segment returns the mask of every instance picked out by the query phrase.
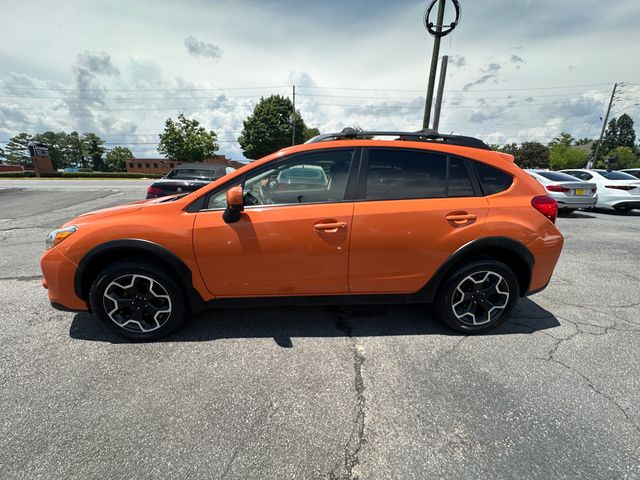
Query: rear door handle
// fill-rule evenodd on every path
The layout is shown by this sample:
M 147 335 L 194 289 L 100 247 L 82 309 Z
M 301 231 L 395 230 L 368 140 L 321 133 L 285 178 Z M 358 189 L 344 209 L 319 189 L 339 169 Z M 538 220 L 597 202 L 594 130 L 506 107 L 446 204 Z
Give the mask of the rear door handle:
M 316 223 L 313 227 L 315 230 L 329 232 L 337 232 L 339 229 L 346 228 L 347 224 L 346 222 L 332 222 L 328 223 Z
M 445 216 L 447 221 L 453 223 L 454 225 L 461 226 L 473 223 L 476 221 L 477 217 L 475 214 L 470 214 L 466 212 L 453 212 Z

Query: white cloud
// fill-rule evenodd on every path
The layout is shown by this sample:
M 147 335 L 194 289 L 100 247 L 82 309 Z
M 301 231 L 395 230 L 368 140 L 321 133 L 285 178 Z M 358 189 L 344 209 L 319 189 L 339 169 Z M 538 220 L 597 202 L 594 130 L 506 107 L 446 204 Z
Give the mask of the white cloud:
M 297 86 L 297 104 L 307 124 L 327 132 L 349 125 L 384 129 L 420 129 L 431 41 L 420 22 L 424 2 L 409 0 L 389 8 L 386 2 L 370 1 L 366 15 L 352 4 L 330 0 L 321 5 L 316 2 L 205 2 L 193 0 L 160 8 L 148 1 L 83 5 L 81 10 L 67 1 L 53 8 L 43 0 L 28 2 L 11 2 L 2 10 L 7 18 L 29 18 L 34 32 L 55 28 L 55 35 L 34 37 L 28 42 L 3 42 L 0 46 L 0 73 L 0 100 L 0 142 L 21 131 L 66 130 L 94 130 L 112 143 L 127 143 L 137 155 L 156 155 L 154 143 L 167 117 L 183 112 L 219 133 L 222 153 L 241 158 L 236 139 L 246 117 L 260 97 L 272 94 L 290 95 L 293 83 Z M 447 79 L 440 130 L 520 142 L 568 130 L 576 136 L 596 136 L 613 81 L 638 79 L 638 67 L 618 45 L 639 43 L 636 1 L 620 1 L 612 8 L 598 2 L 569 0 L 559 7 L 551 0 L 517 2 L 501 1 L 464 3 L 462 21 L 453 34 L 442 42 L 441 55 L 449 55 L 451 67 Z M 17 21 L 3 23 L 5 38 L 22 38 L 24 26 Z M 206 41 L 212 32 L 223 49 Z M 614 109 L 628 105 L 629 92 Z M 48 12 L 42 16 L 29 15 L 32 10 Z M 634 106 L 627 113 L 640 113 Z

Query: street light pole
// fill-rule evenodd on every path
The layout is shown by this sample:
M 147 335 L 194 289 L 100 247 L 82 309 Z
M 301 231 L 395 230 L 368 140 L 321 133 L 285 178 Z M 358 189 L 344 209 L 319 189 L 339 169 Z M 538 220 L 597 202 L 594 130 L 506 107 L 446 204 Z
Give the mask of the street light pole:
M 296 114 L 295 101 L 295 85 L 293 85 L 292 88 L 292 99 L 293 109 L 291 117 L 292 129 L 292 146 L 295 145 L 296 128 L 295 121 Z
M 447 69 L 448 60 L 448 56 L 445 54 L 442 58 L 440 70 L 440 74 L 436 99 L 434 115 L 433 124 L 433 129 L 437 131 L 439 127 L 440 115 L 442 103 L 444 87 Z
M 439 55 L 442 26 L 443 24 L 445 5 L 445 0 L 439 0 L 437 18 L 435 28 L 436 35 L 434 36 L 434 40 L 429 77 L 428 82 L 422 129 L 428 129 L 429 127 L 430 119 L 437 66 L 437 62 Z
M 612 105 L 617 87 L 618 83 L 615 83 L 612 92 L 606 113 L 603 123 L 599 140 L 596 147 L 592 161 L 593 165 L 587 165 L 587 169 L 588 168 L 594 167 L 598 159 L 598 155 L 605 130 Z

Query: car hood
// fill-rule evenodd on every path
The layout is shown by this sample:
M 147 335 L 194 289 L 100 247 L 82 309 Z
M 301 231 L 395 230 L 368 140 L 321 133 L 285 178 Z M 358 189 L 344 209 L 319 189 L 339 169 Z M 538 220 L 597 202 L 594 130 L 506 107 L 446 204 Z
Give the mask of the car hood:
M 159 203 L 165 202 L 172 197 L 161 197 L 152 199 L 137 201 L 125 204 L 93 211 L 82 214 L 65 223 L 65 226 L 70 225 L 76 225 L 105 218 L 111 216 L 135 212 L 143 208 L 147 208 Z

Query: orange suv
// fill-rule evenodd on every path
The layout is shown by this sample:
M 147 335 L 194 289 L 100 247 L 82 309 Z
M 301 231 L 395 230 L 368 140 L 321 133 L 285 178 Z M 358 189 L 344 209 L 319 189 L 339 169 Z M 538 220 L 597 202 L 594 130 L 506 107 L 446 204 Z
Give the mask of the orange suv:
M 56 309 L 91 312 L 119 334 L 130 339 L 154 339 L 174 331 L 189 314 L 220 306 L 385 303 L 433 303 L 438 317 L 451 328 L 467 333 L 483 332 L 503 322 L 520 297 L 542 290 L 549 282 L 564 240 L 554 224 L 558 206 L 539 183 L 515 165 L 511 155 L 491 151 L 480 139 L 432 132 L 357 132 L 347 129 L 340 133 L 321 135 L 304 144 L 284 149 L 252 163 L 192 193 L 132 203 L 81 215 L 49 234 L 41 265 L 50 301 Z

